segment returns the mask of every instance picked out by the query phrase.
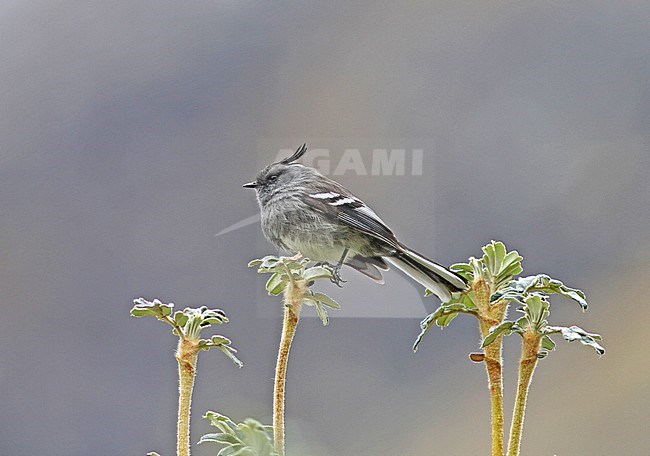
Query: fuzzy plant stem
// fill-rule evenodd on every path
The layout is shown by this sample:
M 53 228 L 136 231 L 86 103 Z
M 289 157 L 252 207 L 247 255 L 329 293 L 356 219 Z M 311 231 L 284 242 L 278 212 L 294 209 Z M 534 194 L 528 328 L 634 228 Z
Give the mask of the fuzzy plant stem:
M 538 361 L 538 353 L 541 339 L 538 334 L 528 333 L 523 333 L 522 354 L 520 361 L 518 379 L 518 385 L 516 395 L 510 432 L 507 456 L 518 456 L 520 453 L 520 447 L 523 429 L 526 404 L 529 387 Z
M 502 339 L 500 335 L 493 343 L 485 347 L 485 362 L 491 398 L 491 456 L 503 456 L 504 446 L 503 384 L 502 363 Z M 505 316 L 507 304 L 502 302 L 490 303 L 490 288 L 483 278 L 474 281 L 473 287 L 479 312 L 479 323 L 482 339 L 487 336 L 491 327 L 499 324 Z
M 284 296 L 284 314 L 282 331 L 276 367 L 274 389 L 273 422 L 274 446 L 279 456 L 285 456 L 285 403 L 286 377 L 287 367 L 291 345 L 294 337 L 299 320 L 299 315 L 302 307 L 305 288 L 304 282 L 296 280 L 288 284 Z
M 502 347 L 500 339 L 496 341 L 485 349 L 485 361 L 488 378 L 491 397 L 491 452 L 492 456 L 503 456 L 503 430 L 504 426 L 503 407 L 502 359 Z
M 196 365 L 199 351 L 196 344 L 192 341 L 187 339 L 181 338 L 177 349 L 176 358 L 178 362 L 179 374 L 179 401 L 178 416 L 177 439 L 177 456 L 190 456 L 190 418 L 191 400 L 196 371 Z

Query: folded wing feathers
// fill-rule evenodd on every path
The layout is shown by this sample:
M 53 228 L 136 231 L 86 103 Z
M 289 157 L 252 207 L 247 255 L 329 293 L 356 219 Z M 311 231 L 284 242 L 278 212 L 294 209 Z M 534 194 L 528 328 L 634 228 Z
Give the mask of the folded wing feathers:
M 457 291 L 466 290 L 467 285 L 463 279 L 446 268 L 440 265 L 410 249 L 405 249 L 404 253 L 410 258 L 442 278 L 452 286 Z

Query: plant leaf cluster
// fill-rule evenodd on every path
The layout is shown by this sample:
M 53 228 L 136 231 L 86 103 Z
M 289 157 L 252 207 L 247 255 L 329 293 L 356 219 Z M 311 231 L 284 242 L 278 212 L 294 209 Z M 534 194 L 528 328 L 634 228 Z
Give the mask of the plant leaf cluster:
M 523 304 L 525 296 L 535 292 L 547 295 L 554 294 L 558 294 L 575 301 L 579 304 L 584 313 L 588 308 L 585 294 L 581 290 L 568 287 L 560 281 L 545 274 L 538 274 L 538 275 L 519 278 L 510 282 L 504 287 L 497 291 L 491 296 L 490 301 L 493 302 L 500 300 L 515 301 Z
M 539 357 L 544 358 L 557 344 L 548 336 L 559 332 L 567 342 L 577 340 L 585 345 L 593 347 L 599 355 L 605 354 L 604 348 L 597 343 L 602 339 L 599 335 L 589 333 L 576 326 L 565 327 L 548 325 L 547 319 L 550 314 L 549 295 L 558 294 L 577 302 L 584 312 L 588 307 L 585 294 L 581 290 L 569 287 L 545 274 L 515 278 L 523 269 L 521 264 L 522 258 L 517 251 L 507 251 L 504 244 L 498 241 L 493 241 L 482 248 L 484 255 L 480 258 L 471 257 L 467 263 L 459 263 L 452 265 L 450 269 L 462 276 L 471 283 L 478 279 L 484 279 L 490 288 L 490 305 L 495 305 L 513 302 L 521 306 L 516 309 L 524 315 L 515 321 L 504 320 L 490 329 L 481 346 L 485 347 L 495 342 L 500 335 L 506 336 L 516 332 L 521 335 L 526 331 L 542 335 Z M 425 333 L 434 325 L 444 329 L 460 313 L 471 314 L 478 317 L 479 311 L 474 289 L 470 288 L 466 291 L 454 293 L 449 301 L 443 303 L 421 322 L 421 331 L 413 347 L 415 352 Z
M 513 251 L 507 252 L 505 245 L 499 241 L 492 241 L 491 243 L 483 247 L 483 256 L 480 258 L 471 257 L 467 263 L 456 263 L 449 268 L 470 282 L 479 277 L 483 277 L 496 289 L 500 288 L 503 284 L 509 281 L 515 276 L 523 271 L 521 264 L 522 258 L 517 251 Z
M 206 306 L 195 308 L 186 307 L 185 309 L 173 312 L 174 303 L 163 303 L 157 299 L 150 301 L 143 298 L 134 299 L 134 306 L 131 310 L 131 315 L 135 317 L 153 316 L 173 327 L 173 333 L 183 340 L 189 340 L 197 344 L 199 349 L 208 350 L 214 347 L 221 351 L 239 367 L 244 365 L 236 356 L 237 350 L 232 347 L 230 339 L 220 335 L 215 335 L 208 339 L 200 339 L 200 332 L 214 324 L 223 324 L 229 321 L 224 312 L 219 309 L 211 309 Z
M 307 284 L 303 300 L 304 304 L 311 307 L 315 307 L 317 314 L 325 326 L 329 323 L 327 308 L 334 309 L 340 309 L 340 305 L 331 297 L 321 292 L 315 292 L 309 288 L 316 280 L 325 279 L 332 280 L 333 274 L 330 266 L 317 264 L 309 267 L 310 260 L 297 255 L 292 257 L 283 257 L 269 256 L 251 261 L 247 267 L 258 267 L 258 273 L 267 273 L 271 275 L 267 281 L 265 287 L 269 295 L 275 296 L 285 291 L 289 284 L 295 284 L 299 281 Z
M 235 423 L 227 417 L 215 412 L 209 411 L 203 416 L 210 421 L 211 425 L 216 427 L 221 431 L 217 433 L 206 434 L 200 439 L 199 444 L 208 442 L 220 444 L 224 446 L 217 454 L 217 456 L 277 456 L 278 453 L 274 450 L 271 438 L 269 434 L 270 426 L 265 426 L 253 419 L 247 418 L 241 423 Z
M 550 314 L 549 294 L 556 293 L 572 298 L 580 304 L 583 311 L 588 307 L 584 293 L 580 290 L 574 289 L 564 286 L 561 282 L 544 275 L 539 275 L 532 277 L 525 277 L 512 282 L 508 286 L 506 292 L 501 294 L 501 298 L 523 303 L 523 306 L 516 309 L 524 315 L 515 321 L 507 320 L 492 328 L 482 343 L 482 347 L 489 345 L 495 341 L 499 335 L 509 336 L 512 332 L 522 335 L 527 332 L 541 336 L 541 348 L 538 357 L 545 358 L 549 352 L 555 350 L 556 344 L 548 335 L 552 334 L 561 333 L 564 339 L 570 342 L 578 340 L 584 345 L 593 347 L 601 357 L 606 351 L 597 341 L 603 340 L 600 335 L 589 333 L 576 326 L 549 326 L 547 319 Z M 511 290 L 518 290 L 515 297 Z M 548 286 L 549 282 L 554 282 L 553 286 Z
M 477 258 L 471 257 L 467 263 L 456 263 L 449 268 L 465 279 L 471 284 L 476 278 L 483 277 L 490 286 L 492 291 L 510 281 L 516 275 L 523 271 L 521 264 L 522 258 L 517 251 L 507 252 L 504 243 L 497 241 L 492 241 L 491 243 L 483 247 L 483 257 Z M 423 337 L 434 324 L 441 328 L 447 327 L 459 313 L 464 313 L 478 316 L 478 303 L 474 290 L 470 287 L 467 291 L 453 293 L 451 299 L 441 304 L 439 308 L 425 318 L 420 324 L 421 330 L 412 349 L 416 351 Z M 427 291 L 426 296 L 433 294 Z

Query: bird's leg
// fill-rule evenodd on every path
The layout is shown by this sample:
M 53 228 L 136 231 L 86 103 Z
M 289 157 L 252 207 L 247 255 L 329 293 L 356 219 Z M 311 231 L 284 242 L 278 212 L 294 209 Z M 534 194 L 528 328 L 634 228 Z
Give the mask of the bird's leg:
M 336 266 L 332 270 L 332 275 L 331 282 L 342 288 L 341 283 L 345 283 L 347 281 L 342 279 L 340 275 L 340 270 L 344 262 L 348 252 L 350 248 L 345 248 L 341 257 L 339 261 Z

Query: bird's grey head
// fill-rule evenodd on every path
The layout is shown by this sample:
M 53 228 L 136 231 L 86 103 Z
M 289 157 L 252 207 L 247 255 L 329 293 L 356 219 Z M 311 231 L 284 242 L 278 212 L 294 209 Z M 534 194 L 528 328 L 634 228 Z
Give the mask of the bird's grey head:
M 259 202 L 263 206 L 268 202 L 276 195 L 278 191 L 286 190 L 297 184 L 311 169 L 294 162 L 303 156 L 307 150 L 306 144 L 303 144 L 293 155 L 273 164 L 267 166 L 262 170 L 258 174 L 255 181 L 246 184 L 242 187 L 255 189 Z

